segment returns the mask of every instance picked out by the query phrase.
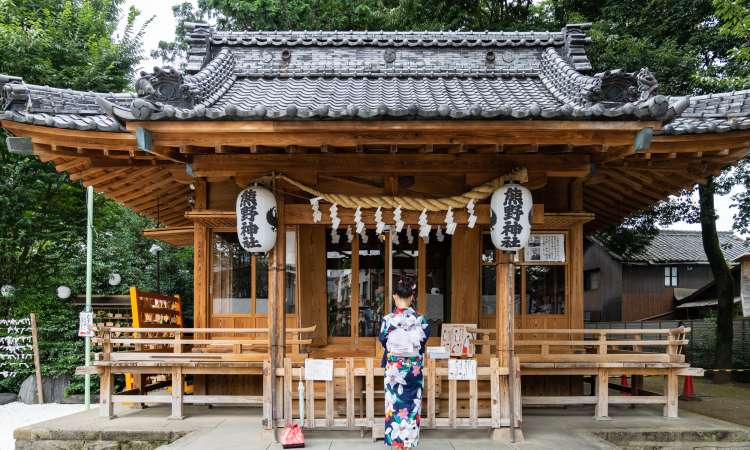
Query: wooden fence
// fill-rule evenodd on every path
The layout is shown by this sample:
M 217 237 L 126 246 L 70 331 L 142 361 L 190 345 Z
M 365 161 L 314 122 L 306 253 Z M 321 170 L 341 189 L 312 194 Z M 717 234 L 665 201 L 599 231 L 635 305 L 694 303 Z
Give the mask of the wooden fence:
M 275 378 L 280 388 L 276 391 L 284 394 L 277 396 L 277 420 L 271 420 L 271 384 L 275 379 L 269 376 L 264 376 L 264 422 L 268 428 L 273 423 L 280 427 L 299 419 L 298 383 L 302 382 L 304 386 L 304 426 L 309 429 L 372 429 L 373 437 L 382 436 L 384 423 L 383 399 L 384 395 L 383 386 L 384 369 L 376 366 L 373 358 L 346 358 L 334 360 L 333 381 L 304 380 L 304 364 L 296 364 L 287 357 L 284 367 L 276 368 Z M 477 380 L 448 380 L 448 369 L 445 360 L 426 359 L 420 426 L 427 428 L 497 428 L 510 426 L 509 398 L 520 399 L 520 383 L 515 383 L 516 393 L 510 397 L 508 390 L 508 379 L 510 371 L 505 367 L 501 367 L 497 358 L 491 358 L 488 364 L 477 364 Z M 517 399 L 515 409 L 515 425 L 520 427 L 521 415 L 520 404 Z M 270 362 L 265 362 L 263 375 L 271 373 Z

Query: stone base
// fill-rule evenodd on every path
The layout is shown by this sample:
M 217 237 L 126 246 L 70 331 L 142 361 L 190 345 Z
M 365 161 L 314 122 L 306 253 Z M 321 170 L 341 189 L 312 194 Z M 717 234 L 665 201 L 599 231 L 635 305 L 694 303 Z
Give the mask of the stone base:
M 163 431 L 119 431 L 111 430 L 105 431 L 58 429 L 33 430 L 30 426 L 17 429 L 14 433 L 17 450 L 47 450 L 51 449 L 60 450 L 152 450 L 168 444 L 187 434 L 186 432 Z
M 506 443 L 512 443 L 519 444 L 524 442 L 524 437 L 523 432 L 521 428 L 517 428 L 513 431 L 508 427 L 501 428 L 497 428 L 492 430 L 491 435 L 492 440 L 501 442 Z
M 14 402 L 18 400 L 18 398 L 17 394 L 13 393 L 0 393 L 0 405 L 3 405 Z

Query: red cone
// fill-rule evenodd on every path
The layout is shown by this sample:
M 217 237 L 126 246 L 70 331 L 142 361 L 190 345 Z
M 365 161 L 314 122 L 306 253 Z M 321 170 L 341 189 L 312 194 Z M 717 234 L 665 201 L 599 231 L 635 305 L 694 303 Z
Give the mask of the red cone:
M 629 388 L 628 378 L 626 375 L 622 375 L 621 378 L 621 386 L 624 388 Z M 623 395 L 628 396 L 632 395 L 631 394 L 630 390 L 628 389 L 624 391 Z
M 692 376 L 685 376 L 684 379 L 683 392 L 682 397 L 688 399 L 695 398 L 696 394 L 695 394 Z

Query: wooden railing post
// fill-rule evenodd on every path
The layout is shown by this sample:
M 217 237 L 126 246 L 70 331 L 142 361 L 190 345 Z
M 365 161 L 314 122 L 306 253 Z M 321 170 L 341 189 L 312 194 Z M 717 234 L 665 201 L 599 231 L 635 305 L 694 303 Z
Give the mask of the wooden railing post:
M 292 363 L 290 358 L 285 358 L 284 361 L 283 390 L 283 411 L 286 425 L 292 424 L 293 418 L 292 401 L 293 391 Z
M 436 372 L 435 368 L 436 362 L 433 358 L 427 358 L 427 395 L 428 417 L 428 424 L 434 428 L 436 425 L 436 392 L 437 388 L 436 377 Z
M 350 429 L 354 428 L 355 420 L 355 408 L 354 377 L 354 359 L 349 356 L 346 360 L 346 427 Z
M 174 333 L 174 344 L 173 352 L 176 354 L 181 354 L 182 352 L 182 334 L 179 330 Z
M 366 358 L 366 369 L 365 390 L 366 404 L 365 408 L 366 412 L 367 423 L 370 427 L 374 426 L 374 413 L 375 409 L 374 400 L 374 363 L 373 358 Z
M 605 359 L 608 352 L 607 345 L 607 336 L 606 332 L 601 332 L 599 336 L 598 355 L 600 360 L 604 360 Z
M 268 359 L 263 361 L 263 405 L 264 429 L 273 429 L 274 426 L 272 414 L 272 404 L 273 400 L 272 393 L 272 387 L 274 383 L 275 374 L 273 372 L 271 363 Z
M 335 411 L 334 407 L 335 395 L 335 388 L 334 381 L 332 380 L 330 381 L 326 381 L 325 388 L 326 396 L 325 403 L 325 407 L 326 423 L 328 427 L 334 427 L 334 417 Z

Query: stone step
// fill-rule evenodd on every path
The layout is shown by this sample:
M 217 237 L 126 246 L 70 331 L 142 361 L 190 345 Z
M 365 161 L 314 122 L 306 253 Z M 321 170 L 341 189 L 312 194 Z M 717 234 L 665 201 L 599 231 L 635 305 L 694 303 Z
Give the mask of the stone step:
M 646 450 L 669 449 L 711 450 L 716 449 L 750 449 L 750 441 L 731 441 L 717 442 L 695 441 L 656 442 L 650 441 L 631 441 L 625 444 L 618 444 L 618 447 L 624 450 Z
M 596 436 L 618 445 L 625 446 L 631 445 L 631 442 L 648 442 L 669 444 L 673 442 L 683 442 L 687 443 L 692 442 L 712 444 L 719 443 L 725 443 L 750 442 L 750 431 L 741 429 L 730 429 L 728 430 L 686 430 L 664 431 L 642 430 L 607 430 L 595 432 Z

